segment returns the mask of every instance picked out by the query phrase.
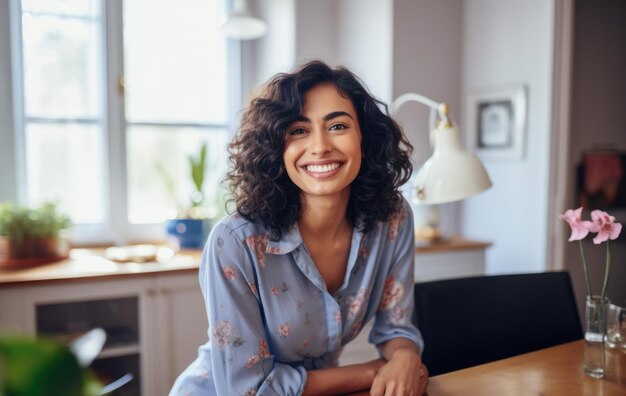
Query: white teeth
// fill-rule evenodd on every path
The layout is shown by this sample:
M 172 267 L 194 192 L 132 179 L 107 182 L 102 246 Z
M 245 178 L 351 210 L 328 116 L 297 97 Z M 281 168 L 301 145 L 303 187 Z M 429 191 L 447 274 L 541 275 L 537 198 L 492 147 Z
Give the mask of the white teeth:
M 330 172 L 338 168 L 339 168 L 340 164 L 338 163 L 330 163 L 332 164 L 320 165 L 307 165 L 306 168 L 307 171 L 315 173 L 325 173 Z

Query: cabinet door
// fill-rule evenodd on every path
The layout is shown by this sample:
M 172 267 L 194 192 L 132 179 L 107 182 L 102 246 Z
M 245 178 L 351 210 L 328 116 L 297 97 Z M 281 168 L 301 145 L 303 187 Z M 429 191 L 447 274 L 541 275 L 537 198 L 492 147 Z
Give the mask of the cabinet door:
M 424 282 L 456 278 L 476 276 L 480 276 L 485 274 L 485 249 L 473 249 L 471 250 L 464 250 L 444 252 L 421 253 L 415 255 L 415 269 L 414 278 L 415 282 Z
M 61 340 L 68 340 L 94 327 L 104 327 L 108 334 L 108 342 L 96 361 L 92 364 L 92 368 L 101 365 L 100 370 L 109 372 L 111 379 L 127 372 L 136 372 L 134 382 L 123 389 L 128 394 L 137 394 L 152 395 L 155 386 L 146 382 L 146 361 L 143 354 L 149 345 L 149 337 L 146 333 L 150 328 L 146 323 L 154 323 L 154 310 L 150 293 L 153 283 L 152 279 L 144 277 L 134 277 L 102 280 L 69 281 L 44 284 L 35 284 L 0 290 L 1 308 L 8 302 L 14 309 L 0 321 L 2 328 L 18 329 L 27 334 L 45 333 Z M 124 373 L 114 373 L 109 367 L 120 366 Z M 127 361 L 134 361 L 132 365 L 119 365 Z
M 158 341 L 159 345 L 155 346 L 159 351 L 159 374 L 161 385 L 161 395 L 167 395 L 176 378 L 197 356 L 197 348 L 207 341 L 208 322 L 204 303 L 199 284 L 197 272 L 179 274 L 177 275 L 161 275 L 156 278 L 158 325 Z
M 25 291 L 19 287 L 6 287 L 0 289 L 0 329 L 1 331 L 14 334 L 25 333 L 29 332 L 26 322 L 26 316 Z

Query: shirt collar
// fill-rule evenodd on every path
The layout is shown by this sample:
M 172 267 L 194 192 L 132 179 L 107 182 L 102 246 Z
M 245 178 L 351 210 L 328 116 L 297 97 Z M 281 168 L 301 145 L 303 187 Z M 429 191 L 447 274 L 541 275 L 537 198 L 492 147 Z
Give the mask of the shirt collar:
M 266 253 L 271 254 L 286 254 L 291 252 L 301 245 L 303 243 L 299 228 L 297 222 L 288 230 L 288 232 L 283 234 L 281 238 L 277 241 L 269 240 L 266 249 Z
M 303 244 L 303 242 L 297 221 L 288 231 L 289 232 L 283 234 L 281 238 L 277 241 L 268 240 L 265 253 L 270 254 L 286 254 L 291 252 Z M 363 236 L 363 233 L 355 228 L 353 231 L 352 242 L 352 246 L 359 247 Z M 350 262 L 355 261 L 357 252 L 350 252 Z M 355 257 L 351 256 L 355 255 Z

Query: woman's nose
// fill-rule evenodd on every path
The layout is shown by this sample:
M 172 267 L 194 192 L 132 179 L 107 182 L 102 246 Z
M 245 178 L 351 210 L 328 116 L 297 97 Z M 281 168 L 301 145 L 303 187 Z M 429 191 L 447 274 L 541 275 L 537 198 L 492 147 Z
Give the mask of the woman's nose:
M 313 132 L 310 149 L 312 154 L 323 154 L 332 151 L 332 144 L 328 135 L 325 130 L 316 129 Z

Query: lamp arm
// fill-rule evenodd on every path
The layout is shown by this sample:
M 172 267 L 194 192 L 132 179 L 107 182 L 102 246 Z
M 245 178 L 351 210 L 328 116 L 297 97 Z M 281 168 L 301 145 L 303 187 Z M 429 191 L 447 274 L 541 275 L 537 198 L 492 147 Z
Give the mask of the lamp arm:
M 400 96 L 393 101 L 392 106 L 392 113 L 395 114 L 399 108 L 407 102 L 412 101 L 416 101 L 426 105 L 433 109 L 437 109 L 440 104 L 422 95 L 414 93 L 407 93 Z
M 419 94 L 413 93 L 407 93 L 400 96 L 393 101 L 392 106 L 392 114 L 397 114 L 398 109 L 403 105 L 408 102 L 413 101 L 418 102 L 430 107 L 429 122 L 429 131 L 433 132 L 435 125 L 437 113 L 436 110 L 440 109 L 439 113 L 440 119 L 444 120 L 448 122 L 447 114 L 445 114 L 441 111 L 443 103 L 439 103 L 429 98 Z M 432 148 L 433 141 L 432 137 L 430 135 L 429 140 Z

